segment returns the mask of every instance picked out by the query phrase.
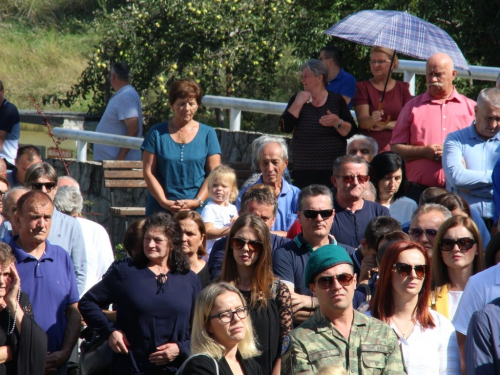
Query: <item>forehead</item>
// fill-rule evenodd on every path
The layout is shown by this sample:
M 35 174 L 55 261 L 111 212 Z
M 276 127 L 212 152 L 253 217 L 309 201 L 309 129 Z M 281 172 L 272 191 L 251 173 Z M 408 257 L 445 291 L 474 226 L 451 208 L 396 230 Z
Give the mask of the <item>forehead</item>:
M 492 116 L 498 116 L 500 113 L 500 107 L 495 107 L 490 103 L 486 101 L 484 101 L 479 105 L 478 106 L 478 110 L 481 111 L 482 114 L 484 114 Z
M 459 226 L 452 227 L 447 230 L 445 234 L 445 235 L 452 236 L 450 235 L 463 236 L 467 236 L 474 237 L 473 233 L 466 228 L 466 227 L 462 225 L 457 225 Z
M 423 229 L 438 229 L 441 224 L 445 221 L 445 217 L 443 213 L 439 211 L 435 210 L 431 210 L 431 211 L 417 215 L 412 221 L 411 224 L 412 227 L 417 226 L 423 226 Z
M 147 228 L 145 232 L 145 236 L 160 237 L 166 238 L 163 228 L 159 227 L 152 226 L 148 228 Z
M 433 60 L 429 61 L 426 65 L 426 71 L 429 72 L 452 72 L 452 66 L 449 61 L 438 59 L 440 60 Z
M 4 181 L 0 181 L 0 189 L 3 191 L 7 190 L 8 186 Z
M 187 218 L 189 219 L 180 220 L 179 223 L 182 229 L 191 232 L 196 232 L 199 230 L 198 226 L 194 220 Z
M 53 213 L 53 205 L 47 201 L 43 202 L 37 201 L 28 201 L 24 203 L 24 205 L 22 211 L 23 216 L 35 214 L 49 214 L 49 215 Z
M 279 144 L 274 142 L 271 142 L 264 145 L 261 150 L 260 153 L 261 158 L 277 158 L 281 159 L 281 155 L 282 153 L 281 148 Z
M 366 165 L 362 164 L 352 163 L 345 163 L 340 166 L 339 170 L 341 175 L 353 173 L 366 173 L 367 169 Z
M 316 279 L 322 276 L 331 276 L 346 273 L 352 274 L 353 272 L 353 267 L 346 263 L 342 263 L 344 264 L 339 264 L 328 269 L 323 271 L 316 276 Z
M 303 202 L 303 210 L 312 209 L 320 210 L 325 209 L 331 209 L 332 207 L 332 203 L 329 196 L 325 195 L 319 195 L 315 196 L 310 196 L 305 198 Z
M 387 59 L 391 56 L 389 56 L 383 52 L 377 51 L 378 52 L 373 52 L 371 55 L 371 57 L 375 59 L 379 59 L 384 60 L 382 59 Z
M 400 253 L 397 259 L 398 264 L 399 263 L 406 263 L 412 265 L 418 265 L 425 264 L 425 258 L 421 251 L 420 251 L 416 249 L 410 249 L 404 251 Z
M 245 239 L 258 239 L 258 235 L 256 231 L 252 228 L 247 226 L 245 226 L 241 228 L 234 234 L 233 238 L 234 237 L 241 237 Z
M 55 183 L 55 181 L 51 179 L 46 175 L 44 175 L 32 181 L 34 183 Z
M 0 263 L 0 273 L 5 273 L 10 272 L 10 268 L 13 264 L 13 262 L 9 262 L 7 263 L 3 263 L 5 264 Z
M 212 310 L 231 310 L 239 306 L 243 305 L 243 303 L 239 296 L 235 293 L 231 291 L 227 291 L 215 297 L 214 304 Z
M 372 146 L 370 141 L 365 139 L 359 139 L 351 142 L 349 146 L 349 150 L 354 149 L 367 149 L 371 150 Z
M 253 214 L 259 216 L 262 214 L 267 214 L 265 213 L 272 215 L 272 211 L 273 209 L 271 205 L 257 202 L 255 201 L 249 201 L 246 206 L 244 213 Z

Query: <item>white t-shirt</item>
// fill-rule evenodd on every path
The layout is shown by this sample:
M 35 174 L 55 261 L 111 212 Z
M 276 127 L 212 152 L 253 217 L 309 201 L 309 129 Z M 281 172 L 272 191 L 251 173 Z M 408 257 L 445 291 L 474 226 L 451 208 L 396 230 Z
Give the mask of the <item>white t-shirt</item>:
M 448 291 L 447 298 L 448 296 L 448 315 L 452 321 L 458 306 L 463 293 L 463 291 Z
M 417 203 L 413 199 L 406 197 L 400 197 L 393 203 L 388 207 L 390 212 L 391 217 L 395 219 L 401 223 L 405 223 L 411 220 L 412 215 L 418 207 Z
M 227 206 L 223 206 L 213 202 L 209 202 L 203 209 L 201 215 L 204 223 L 212 223 L 214 229 L 221 229 L 230 226 L 231 219 L 238 215 L 237 210 L 235 205 L 231 204 Z M 212 240 L 207 240 L 207 253 L 209 254 L 214 243 L 219 238 Z
M 425 329 L 419 324 L 415 325 L 413 331 L 407 339 L 399 338 L 406 369 L 408 375 L 422 375 L 453 374 L 460 375 L 460 359 L 458 346 L 454 327 L 446 317 L 433 310 L 430 310 L 433 320 L 436 325 L 434 328 Z M 392 323 L 390 325 L 396 332 L 396 326 Z M 370 310 L 365 314 L 371 316 Z

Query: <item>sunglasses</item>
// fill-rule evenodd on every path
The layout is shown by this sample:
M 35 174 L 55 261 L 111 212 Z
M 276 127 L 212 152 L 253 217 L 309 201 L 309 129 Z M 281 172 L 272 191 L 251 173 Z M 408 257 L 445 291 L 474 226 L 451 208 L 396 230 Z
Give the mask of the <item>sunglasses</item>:
M 42 190 L 43 187 L 45 187 L 48 192 L 52 191 L 56 186 L 56 183 L 50 182 L 46 182 L 48 183 L 32 183 L 31 186 L 32 190 Z
M 309 219 L 316 219 L 318 215 L 318 214 L 324 219 L 330 218 L 333 214 L 333 209 L 328 209 L 324 210 L 303 210 L 302 212 L 305 217 Z
M 418 279 L 422 279 L 424 278 L 427 271 L 428 267 L 427 265 L 417 265 L 413 266 L 405 263 L 397 263 L 393 265 L 393 270 L 394 270 L 401 276 L 403 277 L 407 277 L 412 274 L 412 270 L 415 270 L 415 273 Z
M 465 237 L 463 238 L 459 238 L 456 240 L 443 238 L 439 243 L 440 249 L 443 251 L 451 251 L 454 249 L 455 245 L 458 245 L 459 250 L 462 252 L 466 252 L 472 248 L 476 243 L 476 242 L 473 238 Z
M 244 248 L 245 244 L 247 244 L 250 251 L 257 251 L 259 252 L 263 250 L 263 243 L 259 241 L 252 240 L 248 240 L 236 237 L 232 237 L 231 242 L 232 248 L 236 250 L 240 250 Z
M 433 238 L 436 236 L 437 232 L 437 230 L 433 229 L 422 229 L 417 227 L 415 228 L 410 228 L 408 232 L 410 236 L 416 239 L 421 237 L 424 232 L 425 232 L 427 238 Z
M 334 176 L 338 178 L 342 178 L 343 182 L 350 184 L 353 183 L 356 178 L 360 184 L 362 184 L 368 181 L 370 177 L 367 175 L 356 175 L 358 176 L 352 175 L 348 175 L 350 176 Z
M 337 279 L 338 283 L 342 286 L 348 286 L 352 284 L 354 277 L 354 276 L 348 273 L 345 273 L 334 276 L 323 276 L 317 279 L 317 283 L 320 288 L 323 289 L 328 289 L 332 287 L 334 283 L 334 279 Z
M 6 191 L 1 191 L 0 189 L 0 197 L 2 197 L 8 192 Z

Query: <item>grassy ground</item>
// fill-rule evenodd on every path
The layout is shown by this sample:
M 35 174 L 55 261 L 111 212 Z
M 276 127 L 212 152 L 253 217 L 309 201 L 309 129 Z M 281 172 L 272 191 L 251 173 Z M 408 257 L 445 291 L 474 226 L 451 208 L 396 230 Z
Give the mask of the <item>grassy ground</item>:
M 51 28 L 46 28 L 10 21 L 0 22 L 0 48 L 1 52 L 0 67 L 0 79 L 4 82 L 6 90 L 6 98 L 16 105 L 19 109 L 33 109 L 31 104 L 25 97 L 29 96 L 40 102 L 43 95 L 66 91 L 76 82 L 81 73 L 85 69 L 89 54 L 93 49 L 99 37 L 91 30 L 72 33 Z M 64 108 L 60 110 L 77 111 L 87 111 L 86 105 L 83 101 L 70 108 Z M 44 105 L 43 109 L 60 109 L 55 105 Z

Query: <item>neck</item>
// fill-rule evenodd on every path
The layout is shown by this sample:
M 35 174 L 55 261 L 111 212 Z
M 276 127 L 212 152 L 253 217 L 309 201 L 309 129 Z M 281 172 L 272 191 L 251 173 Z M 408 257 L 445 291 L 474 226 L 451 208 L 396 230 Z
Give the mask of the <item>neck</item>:
M 362 209 L 364 204 L 364 199 L 360 198 L 356 200 L 346 200 L 337 195 L 336 197 L 336 201 L 342 208 L 347 209 L 348 209 L 354 213 L 357 210 Z
M 174 118 L 173 118 L 169 121 L 169 125 L 176 129 L 176 131 L 178 131 L 189 125 L 193 125 L 194 124 L 194 120 L 192 120 L 185 122 L 180 122 Z
M 263 181 L 265 185 L 270 187 L 274 190 L 276 198 L 281 193 L 282 185 L 282 177 L 280 177 L 280 178 L 275 181 L 277 182 L 273 182 L 267 183 L 267 182 L 263 180 Z
M 313 101 L 318 100 L 320 100 L 325 93 L 327 93 L 326 89 L 322 84 L 310 89 L 309 91 L 313 99 Z
M 392 200 L 393 196 L 385 197 L 380 197 L 379 195 L 379 202 L 382 206 L 383 205 L 389 206 Z
M 252 283 L 254 267 L 249 267 L 238 265 L 237 264 L 237 269 L 239 280 L 239 285 L 242 289 L 246 289 L 250 286 L 251 288 Z
M 129 82 L 121 81 L 117 80 L 112 87 L 116 93 L 118 91 L 125 86 L 129 84 Z
M 225 347 L 225 352 L 224 356 L 228 362 L 237 361 L 236 356 L 238 350 L 238 346 L 237 344 L 233 345 L 235 346 Z
M 166 257 L 160 260 L 153 260 L 155 261 L 150 260 L 148 267 L 155 271 L 159 272 L 160 273 L 166 273 L 169 271 L 168 262 L 168 257 Z
M 21 248 L 22 250 L 38 259 L 42 256 L 45 251 L 46 247 L 46 242 L 44 241 L 40 243 L 38 242 L 33 242 L 24 240 L 19 236 L 17 240 L 16 241 L 17 246 Z
M 336 77 L 339 73 L 341 71 L 341 67 L 339 67 L 336 65 L 332 65 L 329 71 L 329 74 L 328 81 L 330 81 L 336 78 Z
M 373 83 L 380 86 L 384 86 L 387 78 L 386 76 L 384 77 L 373 77 L 372 79 Z M 387 81 L 387 85 L 391 84 L 393 80 L 392 77 L 389 77 L 389 80 Z
M 341 311 L 330 311 L 324 308 L 320 305 L 321 311 L 325 316 L 335 327 L 341 331 L 340 327 L 351 327 L 353 322 L 354 314 L 354 310 L 352 304 L 346 309 Z
M 456 269 L 448 268 L 448 273 L 450 280 L 450 286 L 449 290 L 458 291 L 463 291 L 472 273 L 473 266 L 472 264 L 464 268 Z
M 323 238 L 321 238 L 313 236 L 308 236 L 307 234 L 303 233 L 303 238 L 314 250 L 322 246 L 327 245 L 330 243 L 329 237 L 327 236 Z
M 413 318 L 413 315 L 418 302 L 418 295 L 414 296 L 409 296 L 406 298 L 401 296 L 397 296 L 394 300 L 395 310 L 394 317 L 401 319 L 409 320 Z

